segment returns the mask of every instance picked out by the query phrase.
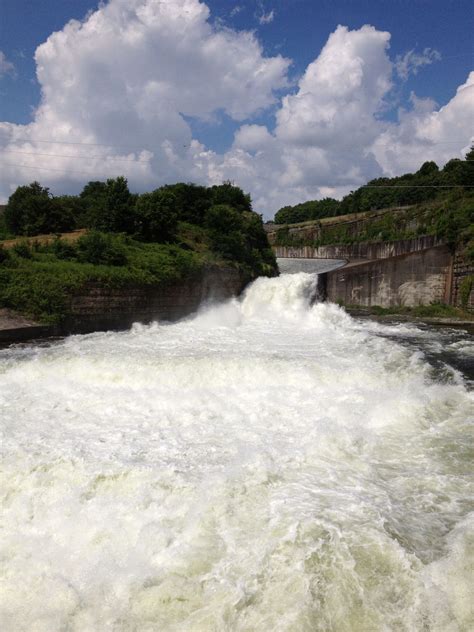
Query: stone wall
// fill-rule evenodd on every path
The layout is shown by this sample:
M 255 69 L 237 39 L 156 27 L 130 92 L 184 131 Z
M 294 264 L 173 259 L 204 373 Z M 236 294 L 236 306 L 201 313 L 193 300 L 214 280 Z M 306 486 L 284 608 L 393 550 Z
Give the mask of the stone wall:
M 369 306 L 375 305 L 386 307 L 428 305 L 432 303 L 451 303 L 452 256 L 447 246 L 438 246 L 425 250 L 345 267 L 333 272 L 329 272 L 321 282 L 323 286 L 319 289 L 329 301 L 342 303 L 346 305 Z
M 454 259 L 453 271 L 452 304 L 454 305 L 474 312 L 474 265 L 472 262 L 468 262 L 466 258 L 459 254 L 457 254 Z M 461 293 L 462 284 L 467 282 L 472 287 L 467 298 L 467 303 L 463 304 Z

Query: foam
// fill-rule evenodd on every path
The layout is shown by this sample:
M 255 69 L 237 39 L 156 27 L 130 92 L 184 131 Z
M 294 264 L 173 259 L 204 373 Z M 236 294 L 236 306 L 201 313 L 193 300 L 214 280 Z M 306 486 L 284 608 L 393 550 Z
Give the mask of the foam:
M 468 630 L 468 560 L 472 560 L 468 518 L 472 397 L 462 383 L 435 382 L 422 353 L 364 328 L 337 306 L 314 303 L 316 276 L 301 274 L 257 280 L 240 300 L 206 308 L 193 317 L 173 325 L 137 325 L 127 332 L 74 336 L 48 347 L 14 348 L 0 352 L 0 412 L 2 423 L 3 520 L 0 625 L 6 632 L 103 631 L 209 630 L 268 631 Z

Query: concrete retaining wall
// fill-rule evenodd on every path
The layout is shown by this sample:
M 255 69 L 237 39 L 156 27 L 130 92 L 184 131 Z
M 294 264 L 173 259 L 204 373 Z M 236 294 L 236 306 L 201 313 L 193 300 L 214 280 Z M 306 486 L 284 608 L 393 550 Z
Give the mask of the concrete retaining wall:
M 73 296 L 70 303 L 70 315 L 61 325 L 45 326 L 18 327 L 11 329 L 0 329 L 0 344 L 16 342 L 30 339 L 114 329 L 127 329 L 135 322 L 149 323 L 155 320 L 173 321 L 186 316 L 197 310 L 202 303 L 213 301 L 221 301 L 240 294 L 245 284 L 243 278 L 235 268 L 214 266 L 207 268 L 197 276 L 168 286 L 133 286 L 117 288 L 110 288 L 97 283 L 89 283 Z

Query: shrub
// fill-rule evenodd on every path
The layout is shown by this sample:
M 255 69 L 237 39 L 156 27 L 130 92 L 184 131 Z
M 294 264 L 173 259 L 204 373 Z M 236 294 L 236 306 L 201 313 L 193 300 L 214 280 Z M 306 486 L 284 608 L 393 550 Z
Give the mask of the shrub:
M 57 237 L 52 244 L 51 249 L 54 254 L 58 259 L 65 260 L 73 260 L 77 258 L 77 252 L 76 247 L 72 244 L 68 242 Z
M 10 260 L 10 254 L 8 250 L 6 249 L 0 244 L 0 265 Z
M 81 237 L 77 243 L 78 260 L 82 262 L 91 263 L 97 265 L 123 266 L 127 264 L 128 260 L 126 248 L 122 236 L 108 234 L 97 232 L 92 232 Z
M 469 275 L 462 280 L 459 289 L 461 306 L 465 309 L 468 304 L 470 295 L 473 288 L 474 282 L 474 275 Z
M 12 249 L 15 254 L 19 257 L 23 258 L 24 259 L 30 259 L 32 258 L 32 254 L 31 249 L 27 241 L 22 241 L 15 244 Z

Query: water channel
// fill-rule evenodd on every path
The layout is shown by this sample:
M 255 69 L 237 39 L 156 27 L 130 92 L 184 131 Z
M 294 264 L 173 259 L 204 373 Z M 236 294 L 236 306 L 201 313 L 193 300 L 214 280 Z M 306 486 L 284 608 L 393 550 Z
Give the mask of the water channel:
M 0 628 L 5 632 L 187 632 L 232 631 L 279 632 L 466 631 L 472 627 L 471 585 L 473 556 L 472 441 L 473 392 L 467 369 L 474 357 L 474 343 L 465 331 L 353 319 L 336 305 L 313 303 L 317 275 L 303 272 L 254 282 L 240 299 L 202 309 L 198 314 L 175 324 L 135 325 L 130 331 L 74 336 L 52 343 L 17 345 L 0 351 L 0 416 L 2 428 L 2 507 Z

